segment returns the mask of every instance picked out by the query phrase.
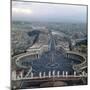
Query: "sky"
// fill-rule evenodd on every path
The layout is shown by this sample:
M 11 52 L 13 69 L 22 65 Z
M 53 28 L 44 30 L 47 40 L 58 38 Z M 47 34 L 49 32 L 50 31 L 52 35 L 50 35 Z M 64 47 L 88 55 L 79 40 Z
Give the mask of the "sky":
M 32 21 L 48 22 L 77 22 L 84 23 L 86 22 L 87 14 L 87 6 L 72 5 L 62 4 L 58 4 L 42 3 L 28 2 L 24 2 L 12 1 L 12 20 Z

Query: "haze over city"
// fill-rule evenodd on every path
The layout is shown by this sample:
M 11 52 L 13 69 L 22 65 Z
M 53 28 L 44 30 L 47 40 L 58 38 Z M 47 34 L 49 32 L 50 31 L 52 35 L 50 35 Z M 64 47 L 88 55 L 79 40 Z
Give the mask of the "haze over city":
M 77 22 L 75 23 L 79 22 L 82 23 L 86 23 L 86 21 L 87 7 L 85 6 L 72 5 L 62 4 L 57 4 L 41 3 L 25 2 L 19 2 L 13 1 L 12 4 L 12 19 L 14 20 L 29 21 L 33 21 L 48 22 Z

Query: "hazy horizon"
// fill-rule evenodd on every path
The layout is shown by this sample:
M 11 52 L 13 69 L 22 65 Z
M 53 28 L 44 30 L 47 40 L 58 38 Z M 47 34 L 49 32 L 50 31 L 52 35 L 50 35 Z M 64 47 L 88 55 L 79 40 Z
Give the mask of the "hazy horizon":
M 31 22 L 31 21 L 35 22 L 33 21 L 40 22 L 65 22 L 80 23 L 86 23 L 87 21 L 86 22 L 87 16 L 87 6 L 82 6 L 72 5 L 60 4 L 56 4 L 42 3 L 28 2 L 24 2 L 12 1 L 12 20 L 21 21 L 27 21 Z

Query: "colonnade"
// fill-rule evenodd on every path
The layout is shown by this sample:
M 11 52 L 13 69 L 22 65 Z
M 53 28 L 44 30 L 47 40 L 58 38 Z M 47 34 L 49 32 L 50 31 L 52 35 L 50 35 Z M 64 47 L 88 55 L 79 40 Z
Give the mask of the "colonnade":
M 70 53 L 66 53 L 65 57 L 69 59 L 69 58 L 72 59 L 73 59 L 83 62 L 85 59 L 81 56 L 77 54 Z

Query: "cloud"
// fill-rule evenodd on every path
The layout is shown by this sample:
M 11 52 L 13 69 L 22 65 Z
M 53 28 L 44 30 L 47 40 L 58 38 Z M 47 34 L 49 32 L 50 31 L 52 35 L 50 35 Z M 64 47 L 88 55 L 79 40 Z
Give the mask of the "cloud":
M 15 14 L 22 14 L 20 15 L 27 14 L 25 15 L 29 14 L 29 16 L 32 12 L 33 11 L 29 8 L 22 8 L 18 7 L 20 8 L 12 8 L 12 13 Z

